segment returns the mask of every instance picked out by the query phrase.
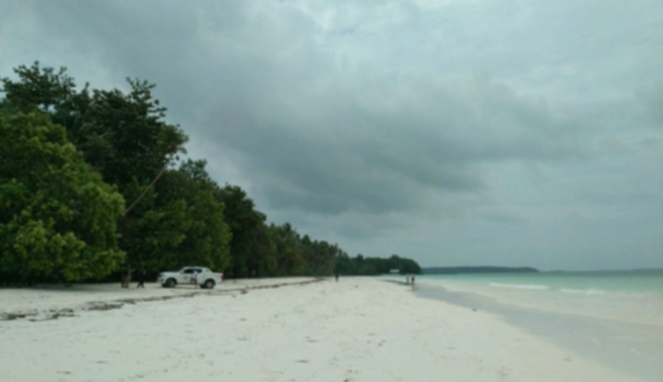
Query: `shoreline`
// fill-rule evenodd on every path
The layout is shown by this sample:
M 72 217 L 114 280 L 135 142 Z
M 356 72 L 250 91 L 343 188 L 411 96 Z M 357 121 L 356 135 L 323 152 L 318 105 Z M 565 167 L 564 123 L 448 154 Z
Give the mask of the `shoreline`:
M 441 379 L 459 381 L 636 381 L 640 379 L 557 346 L 502 321 L 498 316 L 485 311 L 476 311 L 416 296 L 406 284 L 369 278 L 342 277 L 338 282 L 327 280 L 283 288 L 265 286 L 250 293 L 198 294 L 192 297 L 128 304 L 121 309 L 101 311 L 84 311 L 68 319 L 33 322 L 22 320 L 0 321 L 0 380 L 61 381 L 171 380 L 199 378 L 203 380 L 218 379 L 233 381 L 437 381 Z M 52 291 L 51 299 L 62 298 L 63 293 Z M 0 293 L 0 301 L 7 297 L 6 290 Z M 253 286 L 248 281 L 241 286 Z
M 497 304 L 506 305 L 528 310 L 533 310 L 549 314 L 562 314 L 587 319 L 592 319 L 612 322 L 618 324 L 640 325 L 656 327 L 656 329 L 663 329 L 663 316 L 660 321 L 654 321 L 650 318 L 646 320 L 640 317 L 634 318 L 632 314 L 628 319 L 623 317 L 610 316 L 578 311 L 556 307 L 555 308 L 519 301 L 516 299 L 499 296 L 475 290 L 465 290 L 456 288 L 449 288 L 447 284 L 434 282 L 429 280 L 421 279 L 421 286 L 429 286 L 442 289 L 449 293 L 466 294 L 476 296 L 487 301 L 493 301 Z
M 443 286 L 430 283 L 423 283 L 421 288 L 415 292 L 418 296 L 448 303 L 467 308 L 479 309 L 497 315 L 506 323 L 521 328 L 534 335 L 582 355 L 616 367 L 628 373 L 638 375 L 648 380 L 656 381 L 663 373 L 663 365 L 659 361 L 663 356 L 663 328 L 657 323 L 621 320 L 613 317 L 603 317 L 575 312 L 562 311 L 495 299 L 494 297 L 471 291 L 450 291 Z

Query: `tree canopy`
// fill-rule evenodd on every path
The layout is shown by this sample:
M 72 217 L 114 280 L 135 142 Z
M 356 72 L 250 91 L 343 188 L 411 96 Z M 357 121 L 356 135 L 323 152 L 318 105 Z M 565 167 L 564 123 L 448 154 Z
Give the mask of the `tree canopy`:
M 166 110 L 153 96 L 154 85 L 141 80 L 128 80 L 128 91 L 91 89 L 88 83 L 80 88 L 65 69 L 44 68 L 37 64 L 15 68 L 15 79 L 1 78 L 3 97 L 0 103 L 0 274 L 23 280 L 99 280 L 110 275 L 122 265 L 147 268 L 152 273 L 191 264 L 210 267 L 232 277 L 258 277 L 300 275 L 329 275 L 336 271 L 348 274 L 384 274 L 394 267 L 413 273 L 420 272 L 418 265 L 408 259 L 349 258 L 337 245 L 300 235 L 289 223 L 278 225 L 267 223 L 267 216 L 258 210 L 245 191 L 236 185 L 220 186 L 207 174 L 205 160 L 181 160 L 188 138 L 179 126 L 166 122 Z
M 91 168 L 72 144 L 67 141 L 64 129 L 54 124 L 45 115 L 20 113 L 9 115 L 0 112 L 0 272 L 6 278 L 25 280 L 43 278 L 70 281 L 103 277 L 113 271 L 124 259 L 124 252 L 118 249 L 116 223 L 124 209 L 124 200 L 114 187 L 103 182 L 100 175 Z
M 343 253 L 337 258 L 336 267 L 336 271 L 341 274 L 350 275 L 372 275 L 387 274 L 394 270 L 401 274 L 422 274 L 421 268 L 414 260 L 393 255 L 388 258 L 369 257 L 365 258 L 360 254 L 354 258 L 350 258 L 347 254 Z

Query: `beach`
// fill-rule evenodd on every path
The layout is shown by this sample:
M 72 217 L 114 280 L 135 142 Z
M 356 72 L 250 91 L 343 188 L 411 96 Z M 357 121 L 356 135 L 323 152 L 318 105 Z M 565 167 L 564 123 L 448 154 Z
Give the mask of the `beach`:
M 210 291 L 181 287 L 171 291 L 151 284 L 144 290 L 124 290 L 113 284 L 56 288 L 0 289 L 0 372 L 1 381 L 173 381 L 180 380 L 219 381 L 636 381 L 645 380 L 535 335 L 507 322 L 492 312 L 416 296 L 411 286 L 378 278 L 341 278 L 339 282 L 328 279 L 280 279 L 227 282 Z
M 663 273 L 659 270 L 636 271 L 548 272 L 529 274 L 503 274 L 429 275 L 420 277 L 416 292 L 418 296 L 430 298 L 469 308 L 479 309 L 498 315 L 502 320 L 537 336 L 545 338 L 564 348 L 630 374 L 652 381 L 660 381 L 663 374 L 663 321 Z

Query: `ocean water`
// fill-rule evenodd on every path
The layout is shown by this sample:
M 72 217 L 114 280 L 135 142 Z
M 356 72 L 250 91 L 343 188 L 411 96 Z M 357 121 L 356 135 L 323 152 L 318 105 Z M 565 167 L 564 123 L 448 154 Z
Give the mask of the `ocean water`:
M 567 293 L 599 294 L 613 292 L 644 293 L 663 294 L 663 269 L 657 270 L 610 271 L 578 272 L 551 272 L 529 273 L 481 274 L 437 275 L 423 275 L 428 280 L 445 280 L 461 282 L 484 283 L 492 284 L 492 286 L 522 289 L 551 290 Z
M 448 291 L 470 293 L 482 296 L 504 304 L 509 304 L 536 309 L 605 319 L 663 326 L 663 270 L 645 270 L 641 271 L 575 272 L 552 272 L 509 274 L 426 275 L 419 277 L 417 281 L 433 286 L 439 286 Z
M 437 299 L 478 311 L 487 311 L 500 316 L 507 322 L 574 352 L 647 381 L 663 381 L 663 294 L 663 270 L 642 271 L 598 272 L 546 272 L 526 274 L 473 274 L 451 275 L 425 275 L 417 277 L 413 290 L 421 297 Z

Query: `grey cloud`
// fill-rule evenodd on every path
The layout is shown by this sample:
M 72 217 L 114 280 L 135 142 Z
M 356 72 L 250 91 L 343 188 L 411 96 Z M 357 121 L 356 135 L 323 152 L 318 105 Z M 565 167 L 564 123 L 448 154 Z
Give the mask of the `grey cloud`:
M 612 212 L 605 222 L 590 229 L 574 220 L 573 216 L 594 217 L 612 204 L 645 206 L 660 211 L 655 201 L 661 181 L 648 175 L 661 163 L 661 92 L 650 83 L 661 60 L 661 36 L 656 32 L 663 10 L 655 1 L 635 7 L 614 2 L 569 0 L 539 4 L 528 1 L 477 1 L 448 1 L 431 8 L 419 1 L 386 2 L 376 1 L 107 2 L 97 1 L 28 2 L 10 1 L 12 12 L 25 18 L 24 25 L 0 16 L 0 41 L 21 59 L 57 60 L 88 76 L 101 72 L 117 87 L 125 76 L 145 78 L 158 84 L 157 95 L 169 109 L 169 118 L 180 123 L 192 139 L 190 156 L 209 158 L 212 175 L 219 181 L 244 185 L 272 219 L 291 221 L 308 233 L 325 235 L 362 252 L 385 250 L 406 254 L 414 246 L 423 263 L 434 264 L 442 248 L 456 264 L 493 258 L 480 254 L 493 249 L 501 263 L 523 262 L 534 252 L 541 252 L 540 264 L 554 264 L 555 256 L 568 259 L 574 248 L 551 243 L 554 237 L 574 236 L 573 229 L 587 230 L 597 249 L 602 238 L 618 231 L 623 210 Z M 12 57 L 0 57 L 1 72 L 26 61 L 12 62 Z M 623 240 L 641 237 L 629 230 L 621 236 Z M 651 217 L 638 208 L 633 210 L 651 223 Z M 642 194 L 629 187 L 644 182 Z
M 291 207 L 296 199 L 305 204 L 304 210 L 339 213 L 353 208 L 374 213 L 415 207 L 421 199 L 419 192 L 429 188 L 442 192 L 480 192 L 484 187 L 479 166 L 483 162 L 525 159 L 547 161 L 565 161 L 572 157 L 583 156 L 583 146 L 572 139 L 578 135 L 568 126 L 541 112 L 537 120 L 529 106 L 504 101 L 474 105 L 465 100 L 454 100 L 452 104 L 437 103 L 415 93 L 398 97 L 386 107 L 371 106 L 360 110 L 340 107 L 332 118 L 315 117 L 324 114 L 339 101 L 309 102 L 307 106 L 314 110 L 311 118 L 299 120 L 292 118 L 294 114 L 285 104 L 276 108 L 285 114 L 280 116 L 271 115 L 269 120 L 242 124 L 242 131 L 218 131 L 219 139 L 232 147 L 240 147 L 254 163 L 251 170 L 280 180 L 287 188 L 280 194 L 291 194 L 283 200 Z M 278 208 L 278 191 L 271 194 L 271 205 Z M 320 210 L 314 207 L 314 199 L 321 203 Z M 483 116 L 473 110 L 483 106 Z M 307 130 L 306 125 L 319 125 L 316 129 Z M 475 95 L 479 97 L 486 89 L 480 88 Z M 344 99 L 353 99 L 353 94 L 346 94 Z M 321 124 L 322 131 L 334 133 L 318 133 Z M 276 180 L 274 186 L 281 187 Z

